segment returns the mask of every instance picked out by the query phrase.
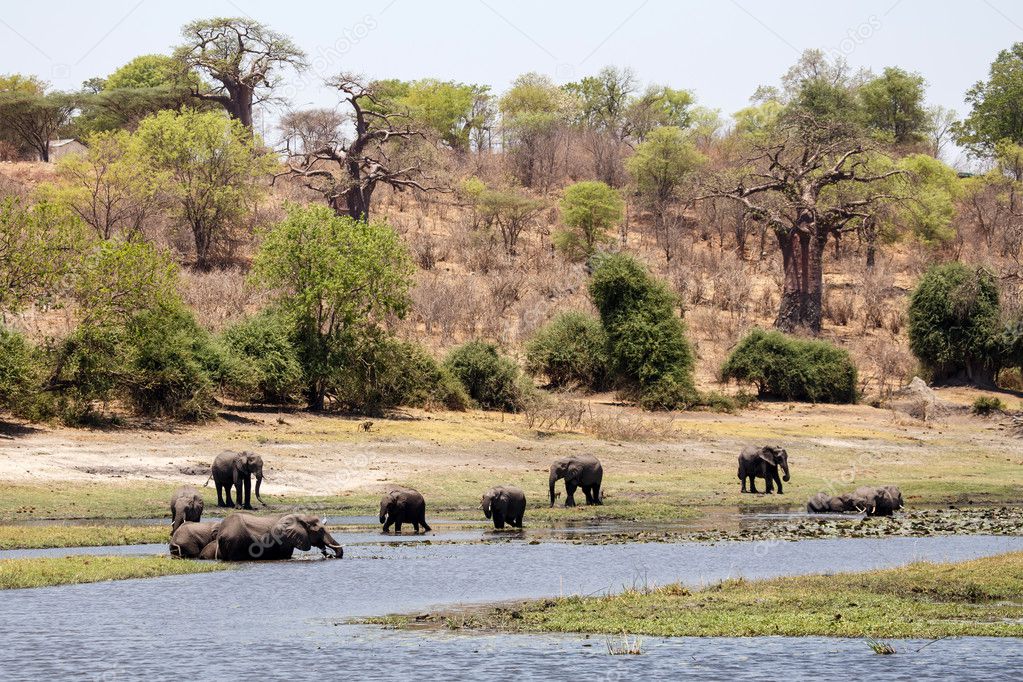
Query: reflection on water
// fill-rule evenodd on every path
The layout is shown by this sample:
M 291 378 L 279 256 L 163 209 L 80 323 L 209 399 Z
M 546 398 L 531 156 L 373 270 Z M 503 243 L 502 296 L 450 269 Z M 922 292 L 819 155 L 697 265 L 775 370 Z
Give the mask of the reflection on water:
M 186 679 L 249 678 L 261 671 L 302 679 L 333 677 L 346 672 L 364 680 L 413 675 L 421 678 L 476 679 L 480 674 L 617 679 L 670 676 L 689 671 L 704 678 L 733 678 L 741 672 L 775 680 L 783 669 L 787 677 L 808 678 L 828 668 L 884 671 L 884 679 L 938 678 L 952 660 L 961 679 L 964 662 L 990 678 L 1023 664 L 1022 642 L 942 641 L 912 656 L 877 657 L 860 642 L 822 639 L 690 640 L 647 640 L 642 657 L 608 657 L 603 639 L 578 637 L 482 637 L 419 632 L 401 633 L 341 623 L 353 617 L 419 611 L 452 604 L 569 594 L 593 594 L 624 587 L 681 581 L 697 587 L 731 576 L 759 577 L 839 570 L 863 570 L 921 560 L 958 560 L 1023 549 L 1023 538 L 979 536 L 827 540 L 769 543 L 579 545 L 551 542 L 532 545 L 523 539 L 493 544 L 432 544 L 422 539 L 407 543 L 369 533 L 342 533 L 338 539 L 346 546 L 345 560 L 244 565 L 231 572 L 0 592 L 0 669 L 5 677 L 36 679 L 71 674 L 109 679 L 180 677 Z M 149 547 L 113 550 L 138 553 Z M 447 538 L 443 532 L 426 540 Z

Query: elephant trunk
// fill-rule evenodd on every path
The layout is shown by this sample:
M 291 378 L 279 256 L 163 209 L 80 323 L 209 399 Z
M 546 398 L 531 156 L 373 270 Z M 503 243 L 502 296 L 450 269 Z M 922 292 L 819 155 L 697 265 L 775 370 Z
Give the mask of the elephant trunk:
M 267 506 L 265 502 L 261 499 L 260 492 L 261 485 L 263 478 L 262 473 L 258 473 L 256 477 L 256 482 L 254 492 L 257 499 L 263 506 Z
M 549 491 L 550 507 L 553 508 L 555 503 L 555 485 L 558 478 L 557 473 L 552 470 L 550 474 L 549 481 Z
M 784 473 L 782 479 L 784 482 L 788 482 L 790 479 L 790 474 L 788 465 L 787 460 L 783 460 L 781 464 L 782 469 Z
M 492 515 L 491 506 L 491 499 L 484 497 L 481 504 L 482 509 L 485 515 L 485 518 L 490 519 Z
M 387 508 L 385 503 L 381 503 L 379 517 L 379 521 L 382 525 L 386 520 Z
M 323 540 L 324 544 L 324 554 L 326 554 L 326 549 L 330 549 L 334 554 L 334 558 L 343 558 L 343 549 L 341 545 L 336 542 L 336 541 L 328 532 L 324 531 L 324 536 Z

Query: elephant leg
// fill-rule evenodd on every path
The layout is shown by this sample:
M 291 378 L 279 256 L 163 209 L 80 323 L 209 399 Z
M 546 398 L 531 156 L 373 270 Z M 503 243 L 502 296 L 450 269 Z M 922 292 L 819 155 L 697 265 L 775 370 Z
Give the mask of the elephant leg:
M 217 492 L 217 507 L 224 507 L 226 506 L 223 499 L 222 491 L 223 487 L 218 481 L 215 485 Z
M 600 483 L 595 483 L 591 488 L 591 492 L 593 500 L 593 505 L 602 505 L 602 500 L 600 487 Z
M 232 486 L 229 484 L 225 484 L 224 488 L 225 498 L 225 507 L 232 508 L 235 506 L 234 502 L 232 499 Z
M 574 493 L 577 487 L 577 485 L 573 483 L 568 483 L 566 480 L 566 500 L 565 507 L 572 507 L 576 506 L 574 498 Z
M 775 478 L 775 483 L 777 487 L 777 491 L 779 495 L 783 494 L 783 490 L 782 481 L 779 474 L 776 472 L 774 476 Z
M 420 520 L 420 524 L 422 525 L 424 533 L 431 532 L 431 528 L 425 519 L 425 509 L 421 515 Z
M 251 495 L 251 483 L 250 479 L 247 475 L 243 480 L 244 486 L 244 496 L 243 509 L 250 510 L 252 509 L 251 502 L 250 503 Z
M 586 504 L 591 505 L 594 503 L 592 493 L 592 486 L 586 485 L 582 485 L 581 487 L 584 494 Z
M 400 520 L 395 522 L 394 526 L 395 534 L 400 535 L 402 531 L 402 520 L 401 522 Z
M 420 526 L 418 521 L 413 521 L 413 524 L 414 532 L 417 536 L 420 532 Z
M 739 476 L 741 483 L 741 493 L 747 493 L 747 478 L 744 474 Z
M 385 521 L 385 522 L 383 526 L 383 533 L 386 533 L 385 534 L 390 532 L 390 527 L 391 527 L 393 523 L 393 519 L 389 518 Z
M 499 512 L 495 512 L 493 515 L 493 521 L 495 529 L 503 529 L 505 525 L 505 520 L 503 515 Z
M 752 494 L 760 494 L 756 487 L 755 482 L 755 476 L 749 476 L 749 492 Z

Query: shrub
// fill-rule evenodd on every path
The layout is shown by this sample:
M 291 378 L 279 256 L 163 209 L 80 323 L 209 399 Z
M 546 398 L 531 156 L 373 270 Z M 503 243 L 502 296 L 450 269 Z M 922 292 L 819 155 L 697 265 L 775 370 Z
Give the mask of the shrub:
M 301 391 L 304 377 L 298 353 L 292 339 L 293 323 L 286 315 L 271 308 L 236 324 L 223 332 L 223 343 L 230 352 L 243 359 L 252 372 L 241 372 L 236 382 L 226 387 L 243 398 L 260 404 L 288 404 L 294 401 Z
M 400 406 L 429 408 L 439 406 L 455 410 L 465 410 L 471 401 L 462 385 L 443 367 L 418 344 L 399 341 L 383 334 L 367 336 L 352 347 L 349 361 L 330 376 L 328 390 L 336 404 L 352 411 L 376 415 L 385 410 Z
M 699 400 L 692 379 L 694 358 L 692 349 L 686 337 L 685 325 L 675 313 L 677 299 L 663 284 L 651 277 L 644 267 L 631 257 L 618 254 L 603 257 L 597 263 L 590 285 L 590 295 L 599 312 L 606 336 L 610 366 L 616 385 L 628 396 L 634 398 L 646 409 L 675 409 L 691 406 Z
M 756 384 L 760 397 L 799 401 L 835 403 L 852 403 L 856 401 L 857 370 L 847 352 L 826 342 L 796 339 L 776 331 L 769 332 L 755 328 L 738 345 L 725 362 L 721 371 L 722 379 Z
M 973 401 L 971 409 L 973 414 L 981 416 L 987 416 L 996 413 L 1005 412 L 1006 406 L 999 397 L 984 396 L 980 396 Z
M 512 360 L 499 354 L 497 349 L 493 344 L 482 341 L 472 341 L 452 350 L 443 364 L 465 388 L 469 395 L 480 407 L 515 412 L 524 408 L 530 389 L 523 380 L 518 367 Z
M 37 401 L 42 378 L 36 351 L 22 335 L 10 330 L 0 327 L 0 410 L 8 410 L 15 415 L 32 419 L 40 417 Z
M 988 270 L 970 268 L 960 263 L 949 263 L 931 268 L 922 278 L 911 296 L 909 310 L 909 329 L 910 349 L 936 382 L 961 377 L 980 384 L 993 384 L 999 361 L 999 349 L 995 338 L 999 331 L 1000 310 L 997 284 L 993 275 Z
M 544 376 L 552 388 L 577 386 L 596 391 L 607 389 L 609 382 L 609 372 L 606 336 L 598 318 L 580 311 L 570 311 L 561 314 L 539 329 L 526 346 L 527 369 L 531 374 Z

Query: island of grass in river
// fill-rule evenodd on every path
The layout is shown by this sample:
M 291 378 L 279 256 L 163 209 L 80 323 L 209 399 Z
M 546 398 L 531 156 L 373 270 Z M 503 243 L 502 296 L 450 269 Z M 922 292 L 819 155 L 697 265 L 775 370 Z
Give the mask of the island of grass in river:
M 176 559 L 160 556 L 127 557 L 123 556 L 82 556 L 6 559 L 0 560 L 0 589 L 18 589 L 139 578 L 148 578 L 172 575 L 203 573 L 228 569 L 227 564 Z
M 898 568 L 858 573 L 790 577 L 751 581 L 735 578 L 694 592 L 679 584 L 653 589 L 633 590 L 596 597 L 566 597 L 421 616 L 394 616 L 367 621 L 397 627 L 432 625 L 458 629 L 529 632 L 570 632 L 618 635 L 625 633 L 655 636 L 814 636 L 895 638 L 934 638 L 950 636 L 1023 636 L 1023 551 L 965 562 L 945 564 L 917 563 Z

